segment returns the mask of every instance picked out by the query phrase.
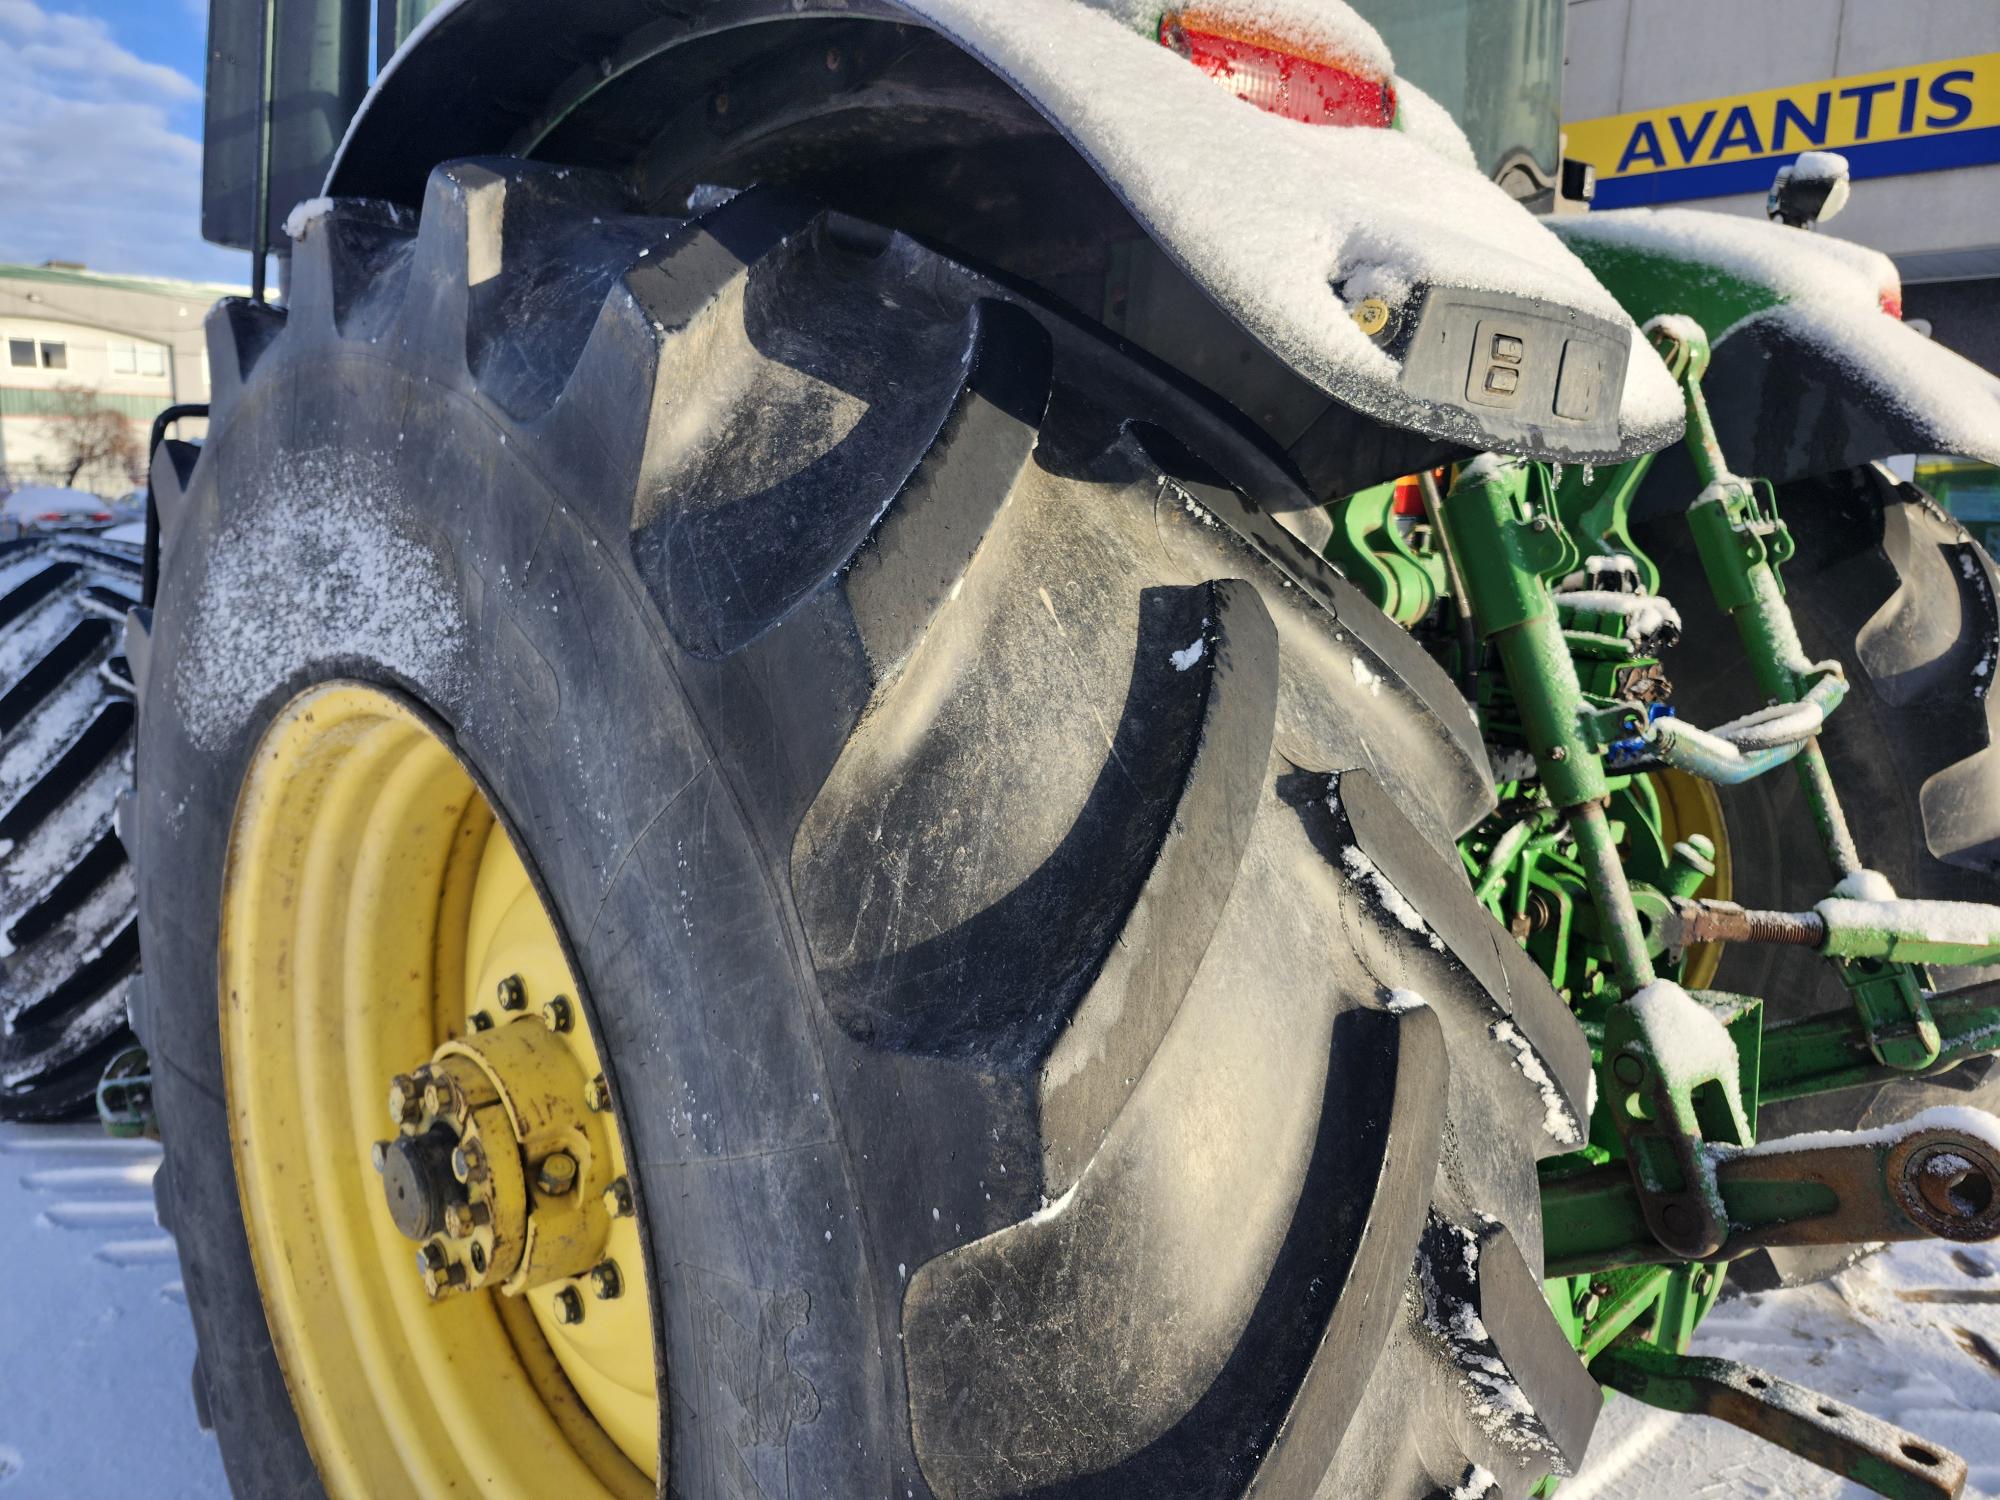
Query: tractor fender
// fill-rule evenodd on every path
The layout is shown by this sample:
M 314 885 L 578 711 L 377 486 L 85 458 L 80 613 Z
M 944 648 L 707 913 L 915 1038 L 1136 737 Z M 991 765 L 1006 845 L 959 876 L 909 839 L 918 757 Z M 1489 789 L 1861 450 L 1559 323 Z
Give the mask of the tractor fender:
M 2000 379 L 1890 315 L 1817 303 L 1786 303 L 1748 316 L 1717 342 L 1703 386 L 1723 450 L 1738 469 L 1780 483 L 1846 470 L 1899 454 L 1938 454 L 2000 464 Z
M 1058 292 L 1095 319 L 1107 304 L 1105 253 L 1120 231 L 1151 242 L 1234 323 L 1313 390 L 1379 423 L 1452 444 L 1556 460 L 1612 461 L 1673 442 L 1683 425 L 1678 392 L 1626 313 L 1567 247 L 1479 170 L 1454 123 L 1400 78 L 1401 129 L 1301 125 L 1252 108 L 1094 0 L 715 0 L 662 7 L 657 0 L 446 0 L 395 53 L 356 114 L 330 168 L 326 193 L 418 204 L 429 169 L 441 160 L 498 151 L 620 171 L 650 208 L 672 212 L 699 186 L 785 181 L 859 216 L 950 242 L 959 252 Z M 1340 0 L 1324 0 L 1331 29 L 1375 36 Z M 1370 298 L 1387 301 L 1391 315 L 1365 334 L 1354 313 Z

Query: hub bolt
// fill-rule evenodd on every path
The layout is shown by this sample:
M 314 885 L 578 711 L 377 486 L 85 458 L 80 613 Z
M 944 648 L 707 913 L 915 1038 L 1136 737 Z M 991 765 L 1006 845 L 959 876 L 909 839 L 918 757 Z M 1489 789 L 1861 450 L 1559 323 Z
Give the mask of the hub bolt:
M 586 1087 L 585 1097 L 588 1108 L 594 1112 L 606 1112 L 610 1110 L 612 1102 L 610 1088 L 607 1080 L 601 1072 L 593 1078 Z
M 536 1185 L 544 1195 L 561 1196 L 569 1193 L 575 1188 L 578 1171 L 576 1160 L 567 1152 L 557 1151 L 544 1158 L 537 1168 Z
M 567 997 L 559 994 L 543 1006 L 542 1014 L 545 1024 L 551 1032 L 565 1033 L 571 1030 L 574 1020 L 572 1001 Z
M 497 1002 L 501 1010 L 508 1012 L 516 1012 L 526 1008 L 527 998 L 524 984 L 519 975 L 509 975 L 499 981 L 496 990 Z
M 445 1228 L 447 1233 L 456 1238 L 466 1238 L 491 1221 L 491 1212 L 485 1203 L 454 1203 L 447 1206 L 445 1213 Z
M 444 1247 L 434 1239 L 423 1244 L 416 1253 L 417 1264 L 420 1270 L 428 1275 L 435 1275 L 442 1272 L 447 1263 L 447 1257 Z
M 483 1009 L 472 1014 L 470 1018 L 472 1029 L 476 1032 L 483 1032 L 493 1029 L 495 1023 L 491 1014 Z
M 603 1201 L 607 1214 L 614 1219 L 632 1216 L 634 1212 L 634 1200 L 628 1178 L 621 1176 L 610 1183 L 604 1190 Z
M 573 1325 L 581 1322 L 584 1315 L 584 1304 L 578 1292 L 573 1287 L 564 1287 L 556 1292 L 554 1299 L 554 1309 L 557 1322 L 563 1325 Z
M 401 1074 L 392 1078 L 388 1094 L 388 1108 L 392 1123 L 399 1125 L 415 1124 L 422 1112 L 422 1089 L 411 1075 Z
M 384 1171 L 390 1143 L 383 1141 L 378 1141 L 371 1144 L 371 1161 L 375 1171 L 380 1174 Z
M 622 1277 L 615 1262 L 607 1260 L 592 1268 L 589 1274 L 595 1295 L 601 1300 L 610 1300 L 618 1297 L 622 1291 Z

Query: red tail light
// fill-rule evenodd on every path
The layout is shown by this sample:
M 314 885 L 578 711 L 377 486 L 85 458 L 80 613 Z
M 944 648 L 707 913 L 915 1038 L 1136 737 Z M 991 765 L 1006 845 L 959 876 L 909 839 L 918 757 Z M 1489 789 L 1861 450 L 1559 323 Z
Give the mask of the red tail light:
M 1168 11 L 1160 22 L 1159 41 L 1182 55 L 1241 98 L 1279 116 L 1311 124 L 1387 127 L 1394 123 L 1397 101 L 1393 83 L 1341 62 L 1295 53 L 1238 27 L 1225 30 L 1221 21 L 1210 21 L 1190 11 Z
M 91 520 L 100 522 L 109 521 L 113 518 L 111 513 L 103 511 L 91 512 Z
M 1894 318 L 1901 320 L 1904 314 L 1903 302 L 1900 287 L 1888 287 L 1881 290 L 1878 296 L 1878 301 L 1881 311 Z
M 48 512 L 38 515 L 35 519 L 41 522 L 59 522 L 66 518 L 62 513 Z

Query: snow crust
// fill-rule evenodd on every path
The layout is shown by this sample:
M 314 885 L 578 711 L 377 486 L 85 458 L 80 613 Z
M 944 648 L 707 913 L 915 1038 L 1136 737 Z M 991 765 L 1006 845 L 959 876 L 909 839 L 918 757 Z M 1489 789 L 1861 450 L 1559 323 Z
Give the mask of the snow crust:
M 1511 1021 L 1501 1020 L 1490 1027 L 1491 1037 L 1509 1046 L 1515 1054 L 1515 1067 L 1537 1088 L 1544 1105 L 1543 1127 L 1546 1134 L 1561 1145 L 1580 1148 L 1585 1138 L 1584 1129 L 1566 1098 L 1548 1073 L 1540 1057 L 1525 1037 Z
M 246 491 L 271 493 L 272 499 L 227 526 L 211 552 L 193 628 L 176 666 L 175 701 L 197 744 L 219 749 L 260 697 L 298 668 L 333 657 L 370 660 L 408 677 L 446 684 L 455 677 L 462 639 L 455 584 L 436 549 L 391 531 L 385 516 L 394 481 L 386 465 L 361 452 L 310 453 Z
M 1777 1138 L 1746 1149 L 1714 1148 L 1732 1157 L 1751 1156 L 1776 1156 L 1792 1152 L 1849 1146 L 1888 1147 L 1925 1132 L 1949 1133 L 1977 1141 L 2000 1156 L 2000 1120 L 1986 1111 L 1965 1106 L 1936 1106 L 1920 1112 L 1903 1121 L 1874 1129 L 1821 1131 Z
M 1398 367 L 1351 321 L 1350 306 L 1364 294 L 1425 281 L 1548 298 L 1629 327 L 1622 309 L 1549 228 L 1466 162 L 1455 139 L 1441 145 L 1436 121 L 1418 101 L 1412 131 L 1314 125 L 1282 119 L 1234 97 L 1122 17 L 1157 18 L 1157 6 L 1137 0 L 1011 0 L 999 25 L 989 0 L 911 0 L 909 4 L 1006 77 L 1071 133 L 1090 160 L 1204 288 L 1273 351 L 1341 401 L 1389 421 L 1436 427 L 1451 414 L 1428 410 L 1397 389 Z M 1623 407 L 1624 426 L 1665 442 L 1679 432 L 1682 398 L 1656 356 L 1635 336 Z M 1241 0 L 1240 12 L 1364 37 L 1364 24 L 1337 0 Z
M 1169 653 L 1170 662 L 1177 672 L 1185 672 L 1197 664 L 1206 653 L 1206 638 L 1198 635 L 1195 640 L 1186 647 Z
M 1559 1474 L 1567 1474 L 1567 1465 L 1550 1440 L 1531 1401 L 1499 1354 L 1496 1342 L 1474 1306 L 1442 1285 L 1428 1253 L 1417 1259 L 1424 1326 L 1442 1343 L 1459 1379 L 1472 1414 L 1489 1437 L 1516 1451 L 1548 1457 Z M 1458 1224 L 1443 1223 L 1463 1260 L 1467 1280 L 1477 1286 L 1481 1244 L 1476 1234 Z
M 2000 380 L 1970 361 L 1872 307 L 1785 305 L 1754 315 L 1754 320 L 1782 331 L 1780 335 L 1821 350 L 1850 380 L 1871 393 L 1876 403 L 1915 427 L 1925 450 L 2000 463 Z M 1824 237 L 1792 233 L 1815 244 L 1832 243 Z
M 1625 617 L 1624 639 L 1635 644 L 1668 628 L 1678 631 L 1683 623 L 1677 609 L 1664 596 L 1598 589 L 1566 589 L 1555 593 L 1556 604 L 1595 614 L 1617 614 Z
M 1376 29 L 1346 5 L 1325 0 L 1197 0 L 1177 7 L 1190 26 L 1256 39 L 1266 44 L 1377 75 L 1389 75 L 1393 66 L 1389 49 Z M 1156 41 L 1163 9 L 1160 0 L 1084 0 L 1085 4 L 1112 15 L 1151 42 Z
M 1428 1001 L 1420 992 L 1406 988 L 1396 988 L 1391 990 L 1385 1002 L 1386 1009 L 1393 1014 L 1403 1014 L 1416 1009 L 1428 1008 Z
M 288 214 L 283 225 L 284 233 L 294 241 L 302 240 L 311 225 L 334 212 L 335 200 L 329 197 L 320 196 L 304 200 L 295 205 Z
M 1632 994 L 1629 1003 L 1640 1018 L 1653 1051 L 1653 1061 L 1670 1080 L 1693 1084 L 1711 1078 L 1718 1080 L 1734 1106 L 1741 1110 L 1739 1063 L 1735 1046 L 1721 1020 L 1674 981 L 1657 979 Z
M 1425 937 L 1434 951 L 1445 952 L 1445 946 L 1440 937 L 1432 930 L 1418 911 L 1358 845 L 1348 844 L 1341 852 L 1342 862 L 1353 879 L 1366 883 L 1373 891 L 1378 902 L 1404 927 Z
M 1589 241 L 1711 266 L 1794 304 L 1852 309 L 1886 321 L 1879 302 L 1882 292 L 1899 288 L 1900 278 L 1889 256 L 1848 241 L 1805 233 L 1780 224 L 1702 210 L 1633 208 L 1597 212 L 1549 221 L 1565 241 Z M 1711 340 L 1719 343 L 1729 330 L 1706 329 Z
M 1847 158 L 1837 152 L 1825 151 L 1805 151 L 1797 157 L 1791 166 L 1791 178 L 1795 181 L 1843 180 L 1849 176 L 1850 168 Z
M 1835 897 L 1872 902 L 1895 901 L 1897 897 L 1893 886 L 1886 876 L 1873 870 L 1861 869 L 1842 877 L 1832 890 Z
M 1975 903 L 1940 901 L 1888 900 L 1860 900 L 1837 896 L 1818 902 L 1814 909 L 1831 931 L 1882 930 L 1919 933 L 1936 941 L 2000 946 L 2000 909 Z

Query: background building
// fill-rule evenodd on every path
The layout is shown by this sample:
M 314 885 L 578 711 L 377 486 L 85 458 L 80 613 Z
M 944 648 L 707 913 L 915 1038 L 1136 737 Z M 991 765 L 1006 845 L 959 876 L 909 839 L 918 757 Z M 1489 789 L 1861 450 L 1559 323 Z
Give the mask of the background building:
M 1850 160 L 1852 201 L 1825 231 L 1889 253 L 1902 273 L 1905 317 L 1986 369 L 2000 371 L 2000 3 L 1983 0 L 1568 0 L 1564 98 L 1568 153 L 1598 170 L 1597 206 L 1682 205 L 1760 216 L 1774 170 L 1804 149 L 1835 149 Z M 2000 544 L 2000 478 L 1992 470 L 1928 463 L 1922 476 L 1990 546 Z
M 206 402 L 209 384 L 202 320 L 212 301 L 239 288 L 157 279 L 106 275 L 57 262 L 37 267 L 0 265 L 0 494 L 31 485 L 69 485 L 115 497 L 142 481 L 148 428 L 158 411 L 177 402 Z

